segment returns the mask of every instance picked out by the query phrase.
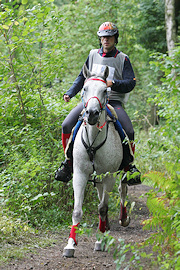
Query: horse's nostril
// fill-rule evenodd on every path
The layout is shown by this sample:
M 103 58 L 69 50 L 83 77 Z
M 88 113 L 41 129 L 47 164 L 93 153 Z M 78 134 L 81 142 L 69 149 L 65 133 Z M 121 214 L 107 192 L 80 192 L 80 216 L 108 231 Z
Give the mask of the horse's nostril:
M 99 116 L 99 112 L 96 110 L 90 110 L 88 111 L 87 111 L 89 116 L 95 117 Z

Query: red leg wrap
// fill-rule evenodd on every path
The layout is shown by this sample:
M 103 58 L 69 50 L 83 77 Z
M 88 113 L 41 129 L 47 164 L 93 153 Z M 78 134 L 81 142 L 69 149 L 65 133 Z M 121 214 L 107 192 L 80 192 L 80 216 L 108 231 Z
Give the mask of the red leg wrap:
M 64 151 L 65 152 L 66 147 L 71 134 L 72 133 L 66 134 L 62 133 L 62 143 Z
M 75 242 L 76 246 L 77 245 L 76 236 L 76 232 L 77 228 L 80 223 L 76 224 L 78 225 L 72 225 L 70 233 L 69 238 L 72 238 Z
M 103 221 L 101 219 L 99 215 L 99 229 L 103 234 L 105 232 L 106 228 L 106 221 L 107 220 Z
M 121 207 L 120 220 L 126 219 L 127 218 L 127 214 L 126 207 L 123 206 L 121 202 Z

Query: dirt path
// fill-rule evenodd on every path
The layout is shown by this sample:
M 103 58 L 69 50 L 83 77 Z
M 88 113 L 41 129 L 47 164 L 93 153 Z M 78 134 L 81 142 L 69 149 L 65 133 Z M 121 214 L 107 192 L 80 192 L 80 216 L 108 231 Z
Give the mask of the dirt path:
M 53 246 L 42 249 L 38 249 L 36 254 L 29 253 L 24 259 L 11 261 L 11 263 L 3 267 L 0 267 L 1 270 L 41 270 L 39 269 L 48 270 L 68 270 L 72 269 L 79 270 L 83 270 L 87 269 L 92 270 L 94 269 L 99 270 L 103 270 L 107 269 L 114 270 L 116 269 L 116 265 L 113 258 L 113 251 L 109 253 L 107 252 L 94 252 L 94 244 L 96 240 L 95 233 L 89 237 L 84 235 L 80 235 L 78 239 L 79 243 L 77 248 L 75 252 L 75 258 L 64 258 L 62 255 L 63 249 L 67 242 L 67 234 L 63 233 L 59 235 L 58 242 Z M 139 198 L 139 196 L 146 193 L 150 188 L 142 184 L 137 186 L 130 187 L 128 192 L 130 201 L 135 201 L 135 206 L 131 216 L 131 222 L 129 226 L 125 228 L 120 226 L 118 223 L 118 218 L 115 220 L 110 220 L 111 230 L 110 235 L 117 239 L 121 238 L 124 239 L 125 243 L 138 242 L 142 242 L 151 233 L 147 231 L 143 231 L 141 223 L 144 219 L 147 219 L 149 214 L 148 210 L 146 206 L 146 202 L 145 198 Z M 150 267 L 149 263 L 144 259 L 143 265 L 143 269 L 154 269 L 156 268 Z M 125 270 L 125 265 L 120 268 Z M 137 268 L 128 268 L 131 269 L 139 269 Z

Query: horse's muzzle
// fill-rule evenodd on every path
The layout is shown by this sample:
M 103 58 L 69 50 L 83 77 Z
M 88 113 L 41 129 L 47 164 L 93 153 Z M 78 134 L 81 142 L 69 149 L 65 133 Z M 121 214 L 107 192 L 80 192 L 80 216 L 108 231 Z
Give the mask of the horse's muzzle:
M 94 109 L 88 109 L 90 110 L 86 110 L 86 117 L 88 124 L 93 125 L 94 125 L 98 122 L 99 118 L 99 116 L 100 112 L 98 110 Z

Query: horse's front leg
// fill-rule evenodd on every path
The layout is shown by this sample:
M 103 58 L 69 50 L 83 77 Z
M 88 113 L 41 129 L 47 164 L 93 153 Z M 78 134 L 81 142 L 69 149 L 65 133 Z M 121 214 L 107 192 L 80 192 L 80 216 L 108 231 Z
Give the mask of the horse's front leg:
M 76 244 L 77 246 L 77 234 L 76 232 L 81 220 L 83 214 L 82 207 L 84 197 L 84 193 L 87 182 L 87 178 L 86 175 L 74 172 L 73 179 L 74 199 L 74 208 L 72 216 L 72 219 L 73 225 L 72 225 L 69 237 L 67 246 L 64 249 L 63 256 L 68 257 L 72 257 L 74 256 L 75 248 Z
M 128 226 L 130 222 L 130 218 L 131 217 L 127 216 L 127 212 L 125 204 L 127 193 L 128 187 L 127 189 L 127 184 L 120 182 L 119 189 L 121 200 L 121 206 L 120 215 L 119 224 L 124 227 Z

